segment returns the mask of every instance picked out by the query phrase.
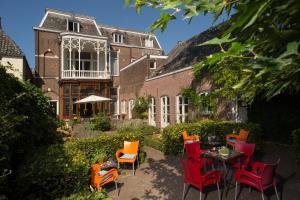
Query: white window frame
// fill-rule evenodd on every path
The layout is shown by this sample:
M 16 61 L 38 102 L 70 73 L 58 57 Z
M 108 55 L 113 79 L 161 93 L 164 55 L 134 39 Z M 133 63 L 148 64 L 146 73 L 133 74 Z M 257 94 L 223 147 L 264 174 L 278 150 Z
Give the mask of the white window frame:
M 161 99 L 161 127 L 163 128 L 169 125 L 170 123 L 170 98 L 167 96 L 162 96 Z
M 134 105 L 134 100 L 132 99 L 128 101 L 128 118 L 131 119 L 132 119 L 132 112 Z
M 111 54 L 110 56 L 109 60 L 110 58 L 110 66 L 111 64 L 110 69 L 112 77 L 113 76 L 119 76 L 119 56 L 120 50 L 116 51 L 113 51 L 117 53 L 117 59 L 116 57 L 117 62 L 116 60 L 117 64 L 116 65 L 117 71 L 116 69 L 117 73 L 118 74 L 112 74 L 114 73 L 112 69 L 112 65 L 113 63 L 111 61 Z
M 157 60 L 149 60 L 149 69 L 152 69 L 150 70 L 154 69 L 153 70 L 156 69 L 157 64 L 156 61 Z M 154 67 L 151 67 L 151 62 L 155 63 L 154 64 Z
M 121 114 L 126 114 L 126 100 L 122 100 L 124 101 L 121 101 Z
M 50 102 L 56 102 L 56 114 L 58 117 L 59 113 L 59 101 L 57 100 L 49 100 L 49 104 L 50 106 Z
M 146 38 L 145 39 L 145 47 L 153 48 L 153 43 L 154 45 L 153 38 L 149 37 L 148 37 Z
M 124 35 L 120 33 L 113 33 L 113 39 L 114 43 L 124 43 Z
M 156 104 L 155 99 L 154 97 L 150 97 L 149 101 L 148 116 L 148 121 L 149 125 L 156 126 L 155 117 L 156 119 L 156 109 L 155 109 L 156 107 L 155 102 Z
M 178 95 L 177 97 L 176 95 L 176 123 L 182 123 L 187 122 L 188 116 L 188 101 L 187 97 L 186 97 L 182 95 Z M 181 105 L 180 102 L 180 98 L 181 100 Z M 187 106 L 187 111 L 186 109 Z
M 78 22 L 73 21 L 69 20 L 67 20 L 67 30 L 71 32 L 80 32 L 80 23 Z M 69 23 L 72 23 L 73 25 L 73 30 L 70 30 Z M 74 30 L 75 25 L 74 27 L 75 24 L 77 27 L 77 31 Z

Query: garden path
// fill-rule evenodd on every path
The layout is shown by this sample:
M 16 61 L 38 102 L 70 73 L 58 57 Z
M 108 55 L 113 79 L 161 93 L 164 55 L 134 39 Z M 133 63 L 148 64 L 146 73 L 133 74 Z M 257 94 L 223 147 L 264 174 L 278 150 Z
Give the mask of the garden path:
M 146 160 L 136 171 L 136 175 L 132 176 L 132 170 L 123 170 L 119 183 L 120 186 L 119 197 L 117 197 L 114 187 L 109 187 L 108 192 L 109 196 L 116 200 L 143 200 L 141 199 L 161 200 L 165 199 L 174 200 L 181 199 L 182 197 L 183 184 L 182 171 L 180 164 L 181 156 L 164 156 L 162 152 L 149 147 L 144 147 L 147 154 Z M 265 152 L 261 155 L 261 159 L 265 161 L 273 161 L 280 157 L 281 161 L 277 170 L 279 175 L 280 183 L 279 187 L 280 195 L 282 200 L 294 200 L 299 199 L 300 193 L 300 167 L 295 162 L 295 158 L 290 148 L 283 146 L 269 144 L 265 146 Z M 248 188 L 243 188 L 238 200 L 243 200 L 247 199 L 252 200 L 261 199 L 261 195 L 255 189 L 248 193 Z M 218 199 L 216 187 L 207 188 L 208 189 L 209 191 L 206 196 L 202 197 L 202 199 L 211 200 Z M 186 196 L 186 200 L 199 199 L 199 191 L 191 187 L 190 188 Z M 266 193 L 265 199 L 276 199 L 276 197 L 273 190 L 267 190 Z M 223 199 L 234 199 L 234 188 L 231 188 L 228 193 L 227 198 L 225 198 L 225 194 L 223 194 Z

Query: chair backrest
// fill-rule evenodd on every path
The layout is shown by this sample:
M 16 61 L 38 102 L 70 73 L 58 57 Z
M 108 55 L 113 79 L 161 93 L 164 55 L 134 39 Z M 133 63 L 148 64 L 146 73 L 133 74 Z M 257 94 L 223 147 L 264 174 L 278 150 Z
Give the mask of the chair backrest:
M 239 138 L 239 140 L 244 141 L 246 141 L 248 137 L 249 133 L 249 131 L 245 129 L 240 129 Z
M 201 181 L 201 163 L 199 162 L 195 162 L 195 160 L 191 159 L 185 159 L 187 160 L 182 159 L 181 162 L 182 168 L 183 166 L 184 174 L 184 182 L 187 183 L 194 185 L 194 186 L 199 184 Z
M 245 167 L 247 167 L 251 160 L 253 156 L 255 148 L 256 145 L 253 143 L 249 143 L 236 141 L 234 145 L 235 145 L 234 148 L 236 151 L 243 152 L 244 154 L 244 158 L 243 156 L 244 160 L 243 158 L 242 163 L 244 166 Z
M 263 169 L 261 169 L 262 171 L 260 172 L 262 179 L 262 185 L 268 185 L 272 183 L 273 181 L 273 177 L 274 179 L 275 172 L 280 161 L 280 159 L 278 159 L 275 163 L 271 164 L 264 164 Z
M 194 142 L 190 143 L 187 143 L 185 147 L 186 149 L 186 151 L 188 158 L 200 159 L 201 155 L 200 144 L 199 142 Z
M 188 134 L 186 130 L 185 130 L 182 132 L 183 140 L 186 140 L 188 138 Z
M 130 142 L 128 141 L 124 141 L 124 154 L 136 154 L 138 153 L 139 141 Z

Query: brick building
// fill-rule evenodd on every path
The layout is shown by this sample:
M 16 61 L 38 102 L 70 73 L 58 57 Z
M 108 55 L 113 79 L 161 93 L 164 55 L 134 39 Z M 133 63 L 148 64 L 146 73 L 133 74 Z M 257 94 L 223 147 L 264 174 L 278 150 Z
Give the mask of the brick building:
M 33 28 L 35 33 L 35 72 L 36 82 L 42 89 L 46 96 L 50 97 L 50 102 L 52 109 L 56 112 L 60 119 L 67 119 L 76 114 L 78 117 L 91 116 L 93 108 L 112 115 L 119 115 L 120 87 L 120 81 L 122 78 L 120 71 L 127 66 L 146 55 L 161 56 L 163 51 L 155 35 L 105 25 L 97 24 L 94 17 L 80 15 L 73 13 L 60 11 L 52 9 L 46 9 L 44 16 L 39 25 Z M 112 102 L 98 103 L 94 105 L 90 104 L 82 105 L 74 104 L 75 101 L 86 97 L 92 94 L 110 98 L 114 100 Z

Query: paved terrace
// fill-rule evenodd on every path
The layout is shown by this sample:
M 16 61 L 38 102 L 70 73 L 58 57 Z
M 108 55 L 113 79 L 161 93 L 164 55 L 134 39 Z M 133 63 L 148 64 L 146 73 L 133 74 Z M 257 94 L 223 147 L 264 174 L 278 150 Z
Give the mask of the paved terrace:
M 181 199 L 183 187 L 183 172 L 180 165 L 181 156 L 164 156 L 161 152 L 151 148 L 145 147 L 147 155 L 146 161 L 137 169 L 135 177 L 131 175 L 132 172 L 128 166 L 128 170 L 123 170 L 119 182 L 120 189 L 118 198 L 113 184 L 107 188 L 108 193 L 114 200 L 140 200 L 145 199 L 150 200 L 164 200 L 162 199 L 174 200 Z M 282 200 L 295 200 L 300 199 L 300 166 L 295 163 L 295 157 L 290 148 L 283 146 L 269 144 L 265 146 L 264 153 L 261 157 L 262 160 L 272 162 L 277 160 L 280 156 L 281 160 L 277 170 L 280 182 L 278 187 L 279 195 Z M 241 200 L 252 200 L 261 199 L 260 193 L 254 189 L 250 193 L 247 186 L 242 189 L 238 199 Z M 209 200 L 213 200 L 218 199 L 216 185 L 205 189 L 202 199 Z M 199 191 L 191 186 L 186 196 L 186 200 L 199 199 Z M 230 187 L 227 197 L 224 191 L 221 185 L 222 199 L 234 199 L 234 186 Z M 271 200 L 276 199 L 275 193 L 273 189 L 270 189 L 265 191 L 265 199 Z

